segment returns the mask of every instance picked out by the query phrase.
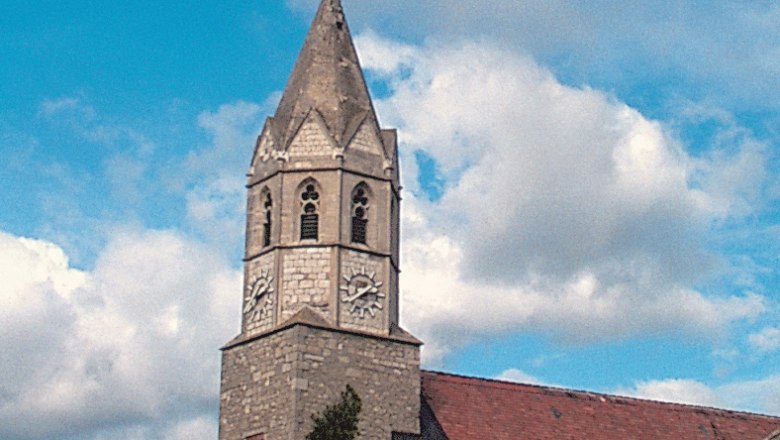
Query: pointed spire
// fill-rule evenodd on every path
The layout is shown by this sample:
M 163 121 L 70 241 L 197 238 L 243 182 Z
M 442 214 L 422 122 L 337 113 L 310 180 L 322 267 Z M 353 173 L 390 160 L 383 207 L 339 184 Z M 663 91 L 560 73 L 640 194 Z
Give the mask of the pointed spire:
M 274 123 L 278 145 L 286 146 L 297 128 L 312 109 L 316 109 L 323 117 L 336 142 L 343 145 L 347 131 L 356 129 L 355 125 L 368 116 L 376 123 L 376 117 L 350 32 L 346 22 L 340 0 L 322 0 L 285 90 L 274 118 Z

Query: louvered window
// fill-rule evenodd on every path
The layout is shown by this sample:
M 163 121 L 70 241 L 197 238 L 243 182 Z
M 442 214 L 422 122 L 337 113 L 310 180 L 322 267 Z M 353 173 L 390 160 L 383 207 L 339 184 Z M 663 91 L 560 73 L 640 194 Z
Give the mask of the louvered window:
M 318 214 L 303 214 L 301 217 L 301 239 L 311 239 L 318 240 Z
M 352 206 L 351 241 L 355 243 L 367 244 L 368 210 L 369 201 L 365 187 L 361 184 L 353 191 Z
M 266 200 L 264 204 L 264 212 L 263 235 L 263 246 L 265 247 L 270 246 L 271 242 L 272 220 L 272 209 L 273 205 L 271 195 L 266 193 Z
M 301 200 L 303 207 L 303 213 L 301 214 L 300 229 L 300 236 L 301 240 L 308 239 L 318 240 L 318 225 L 319 219 L 318 210 L 319 194 L 313 184 L 308 184 L 301 196 Z

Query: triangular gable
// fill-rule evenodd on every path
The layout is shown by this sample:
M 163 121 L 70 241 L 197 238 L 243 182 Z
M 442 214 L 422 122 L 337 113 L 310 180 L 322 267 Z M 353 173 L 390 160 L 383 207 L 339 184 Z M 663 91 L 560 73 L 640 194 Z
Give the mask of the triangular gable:
M 360 124 L 354 135 L 349 142 L 346 148 L 346 152 L 353 150 L 361 151 L 379 156 L 383 158 L 388 159 L 382 139 L 374 122 L 371 118 L 365 117 Z
M 273 132 L 272 128 L 273 124 L 273 118 L 267 118 L 262 131 L 260 135 L 258 136 L 249 169 L 248 176 L 252 176 L 254 174 L 254 170 L 259 162 L 265 162 L 272 157 L 275 145 Z
M 334 152 L 339 149 L 324 120 L 317 110 L 312 109 L 298 128 L 286 150 L 288 157 L 292 158 L 297 157 L 301 157 L 332 156 Z
M 356 114 L 351 120 L 346 127 L 342 137 L 342 146 L 345 147 L 350 143 L 357 133 L 370 113 L 366 111 Z

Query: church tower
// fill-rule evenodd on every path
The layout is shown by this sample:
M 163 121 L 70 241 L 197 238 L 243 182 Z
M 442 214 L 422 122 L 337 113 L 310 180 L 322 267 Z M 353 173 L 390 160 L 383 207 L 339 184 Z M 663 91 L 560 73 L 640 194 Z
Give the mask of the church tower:
M 268 118 L 255 146 L 248 175 L 247 225 L 241 333 L 223 348 L 219 440 L 302 440 L 312 427 L 311 415 L 336 402 L 348 383 L 363 400 L 360 427 L 363 439 L 390 440 L 394 433 L 419 434 L 420 390 L 419 341 L 398 326 L 399 222 L 400 191 L 396 131 L 380 129 L 340 2 L 340 0 L 322 0 L 274 117 Z

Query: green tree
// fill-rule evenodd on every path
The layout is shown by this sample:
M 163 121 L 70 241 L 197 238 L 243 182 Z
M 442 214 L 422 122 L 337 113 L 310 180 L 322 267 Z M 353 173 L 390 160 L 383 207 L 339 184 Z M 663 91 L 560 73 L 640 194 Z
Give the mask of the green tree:
M 314 422 L 314 427 L 311 433 L 306 436 L 306 440 L 354 440 L 359 434 L 358 424 L 359 418 L 359 414 L 362 408 L 362 404 L 361 400 L 353 388 L 347 384 L 346 390 L 341 393 L 341 401 L 335 405 L 329 406 L 320 414 L 311 415 Z

